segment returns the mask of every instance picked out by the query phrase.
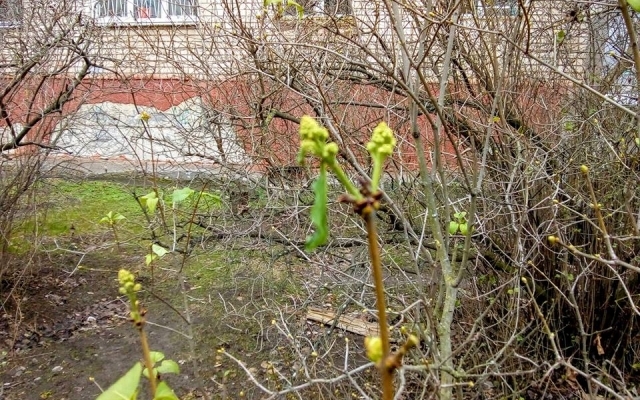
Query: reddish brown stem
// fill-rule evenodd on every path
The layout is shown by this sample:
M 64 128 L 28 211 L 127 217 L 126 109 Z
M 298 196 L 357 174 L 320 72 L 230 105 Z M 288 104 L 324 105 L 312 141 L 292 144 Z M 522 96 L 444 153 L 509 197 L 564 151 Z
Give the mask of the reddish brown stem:
M 139 328 L 141 343 L 144 361 L 148 374 L 152 397 L 155 397 L 156 390 L 157 386 L 156 377 L 153 368 L 154 364 L 151 358 L 151 354 L 146 335 L 143 328 L 143 324 Z M 144 324 L 144 322 L 141 323 Z
M 382 344 L 383 357 L 378 366 L 380 370 L 382 382 L 383 400 L 392 400 L 394 395 L 393 372 L 393 367 L 388 365 L 390 353 L 389 331 L 386 316 L 386 305 L 383 281 L 381 261 L 375 217 L 375 213 L 372 206 L 366 206 L 361 214 L 366 223 L 369 250 L 372 267 L 374 282 L 379 323 L 380 336 Z

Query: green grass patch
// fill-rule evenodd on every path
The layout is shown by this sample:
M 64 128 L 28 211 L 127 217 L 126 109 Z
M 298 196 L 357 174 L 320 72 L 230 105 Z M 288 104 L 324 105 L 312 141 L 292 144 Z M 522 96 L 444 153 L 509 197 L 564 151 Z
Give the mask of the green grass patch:
M 296 294 L 300 289 L 295 282 L 294 271 L 303 268 L 303 264 L 293 257 L 276 257 L 282 250 L 281 246 L 273 246 L 262 249 L 249 249 L 241 245 L 241 242 L 235 245 L 226 247 L 218 246 L 200 252 L 189 258 L 187 262 L 185 271 L 194 284 L 201 287 L 203 291 L 207 292 L 213 288 L 220 290 L 234 290 L 248 295 L 267 292 L 272 293 L 276 297 Z
M 78 237 L 106 232 L 110 229 L 109 224 L 99 222 L 110 211 L 121 214 L 127 218 L 119 222 L 118 227 L 121 240 L 127 240 L 140 235 L 146 230 L 146 221 L 142 212 L 132 193 L 133 189 L 122 184 L 105 181 L 69 181 L 57 179 L 39 182 L 34 189 L 34 211 L 21 220 L 16 221 L 12 234 L 10 249 L 12 253 L 20 254 L 29 251 L 35 243 L 35 239 L 67 237 L 71 235 L 72 227 Z M 136 188 L 140 193 L 144 193 L 143 188 Z
M 140 208 L 133 195 L 133 190 L 121 184 L 104 181 L 95 181 L 73 182 L 59 180 L 47 183 L 43 190 L 49 194 L 47 203 L 52 205 L 46 212 L 46 217 L 41 227 L 41 233 L 47 236 L 55 236 L 69 232 L 70 226 L 74 226 L 77 232 L 81 234 L 101 232 L 109 229 L 108 224 L 98 223 L 109 211 L 120 213 L 127 218 L 119 223 L 123 229 L 139 233 L 144 229 L 144 217 Z M 141 188 L 136 191 L 144 194 Z
M 33 233 L 37 231 L 39 235 L 54 237 L 69 234 L 72 225 L 78 234 L 88 234 L 102 232 L 109 229 L 109 225 L 99 221 L 110 212 L 122 214 L 126 219 L 118 222 L 118 227 L 131 234 L 142 234 L 146 230 L 147 222 L 141 209 L 133 194 L 140 196 L 151 192 L 153 188 L 133 186 L 107 181 L 71 181 L 56 179 L 40 183 L 35 190 L 39 205 L 37 214 L 26 219 L 20 224 L 16 233 Z M 180 218 L 189 217 L 193 209 L 198 194 L 197 192 L 185 202 L 178 205 L 176 209 Z M 212 200 L 212 196 L 203 196 L 199 203 L 199 212 L 220 207 L 220 201 Z M 170 209 L 172 202 L 172 196 L 175 186 L 168 186 L 159 188 L 166 207 Z

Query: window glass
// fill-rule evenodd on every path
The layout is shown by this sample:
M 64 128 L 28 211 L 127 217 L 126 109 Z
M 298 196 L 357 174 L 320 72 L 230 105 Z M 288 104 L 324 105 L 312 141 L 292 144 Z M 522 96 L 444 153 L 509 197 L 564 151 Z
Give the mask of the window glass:
M 159 18 L 161 13 L 160 12 L 160 0 L 134 0 L 134 9 L 136 18 L 140 19 L 153 18 Z
M 296 2 L 305 8 L 305 14 L 312 15 L 317 15 L 324 14 L 333 16 L 348 15 L 352 13 L 351 5 L 349 0 L 301 0 Z M 286 11 L 287 15 L 297 15 L 297 12 L 294 7 L 288 7 Z
M 484 13 L 489 14 L 496 14 L 510 16 L 514 16 L 518 14 L 519 9 L 517 0 L 480 0 L 478 6 Z
M 168 14 L 172 16 L 196 16 L 196 8 L 194 0 L 167 0 L 167 4 Z
M 96 3 L 95 10 L 97 17 L 126 17 L 126 0 L 101 0 Z
M 97 18 L 110 19 L 115 19 L 126 22 L 133 22 L 138 21 L 143 22 L 150 19 L 161 20 L 165 19 L 169 20 L 173 18 L 184 19 L 198 15 L 197 14 L 196 0 L 96 0 L 94 7 L 94 14 Z

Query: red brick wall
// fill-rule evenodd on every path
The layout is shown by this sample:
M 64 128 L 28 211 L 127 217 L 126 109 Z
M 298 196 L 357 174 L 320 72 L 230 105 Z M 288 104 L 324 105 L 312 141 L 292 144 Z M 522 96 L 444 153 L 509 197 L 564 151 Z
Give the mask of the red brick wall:
M 219 111 L 231 119 L 242 146 L 254 161 L 250 167 L 261 169 L 267 166 L 282 166 L 294 164 L 298 148 L 297 123 L 275 117 L 266 127 L 264 123 L 271 108 L 298 118 L 305 114 L 314 115 L 312 108 L 296 93 L 276 87 L 262 87 L 259 82 L 237 79 L 218 82 L 169 79 L 140 79 L 122 80 L 101 78 L 85 80 L 62 110 L 42 120 L 34 129 L 28 140 L 35 141 L 46 139 L 61 117 L 72 114 L 83 104 L 96 104 L 106 102 L 152 107 L 162 111 L 197 96 L 209 107 Z M 366 166 L 367 155 L 363 148 L 374 126 L 383 119 L 396 131 L 399 145 L 393 160 L 412 170 L 417 169 L 417 157 L 406 110 L 409 101 L 405 98 L 371 86 L 347 84 L 334 84 L 330 92 L 320 93 L 332 106 L 328 108 L 343 141 Z M 45 80 L 44 84 L 35 78 L 23 81 L 7 102 L 8 116 L 12 121 L 24 124 L 55 97 L 59 90 L 71 82 L 61 78 Z M 542 127 L 556 119 L 550 109 L 558 110 L 561 89 L 534 82 L 527 87 L 521 87 L 517 97 L 517 107 L 527 116 L 529 124 Z M 434 119 L 434 115 L 420 116 L 420 127 L 426 149 L 434 144 L 430 120 Z M 484 114 L 460 108 L 466 117 L 478 124 L 489 124 Z M 443 138 L 443 149 L 451 164 L 455 163 L 453 143 Z M 449 89 L 460 98 L 469 97 L 464 89 L 454 87 Z M 472 100 L 488 105 L 491 100 L 486 96 Z M 495 134 L 500 135 L 499 123 Z M 433 95 L 438 95 L 434 84 Z M 0 121 L 0 126 L 6 125 L 5 121 Z

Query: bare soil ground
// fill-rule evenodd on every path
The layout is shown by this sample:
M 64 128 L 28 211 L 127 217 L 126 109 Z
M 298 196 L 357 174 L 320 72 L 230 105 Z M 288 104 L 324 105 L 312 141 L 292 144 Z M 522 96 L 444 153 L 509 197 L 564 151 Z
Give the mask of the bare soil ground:
M 153 274 L 143 265 L 148 239 L 134 220 L 135 203 L 127 216 L 128 236 L 119 250 L 108 227 L 94 224 L 113 206 L 109 203 L 97 211 L 94 203 L 90 215 L 81 215 L 96 195 L 123 204 L 123 194 L 110 184 L 82 187 L 82 179 L 109 183 L 111 178 L 102 175 L 105 169 L 116 177 L 116 182 L 131 183 L 130 167 L 110 161 L 71 166 L 57 176 L 72 176 L 72 193 L 78 194 L 78 198 L 62 198 L 53 186 L 55 202 L 64 206 L 49 205 L 51 213 L 60 217 L 73 210 L 76 221 L 75 237 L 68 218 L 63 224 L 53 224 L 54 236 L 42 236 L 28 254 L 15 255 L 0 285 L 0 358 L 0 400 L 43 399 L 95 399 L 101 392 L 141 359 L 139 338 L 127 318 L 128 310 L 125 299 L 118 295 L 117 271 L 121 268 L 132 269 L 143 286 L 142 301 L 147 310 L 147 329 L 151 350 L 162 351 L 166 357 L 179 363 L 180 375 L 164 377 L 181 399 L 264 399 L 265 395 L 236 362 L 218 352 L 220 348 L 238 358 L 262 385 L 273 391 L 281 390 L 289 384 L 300 384 L 309 380 L 300 373 L 303 363 L 313 377 L 335 378 L 347 367 L 351 369 L 366 363 L 361 337 L 305 320 L 306 308 L 312 306 L 336 310 L 342 305 L 341 288 L 354 284 L 363 289 L 363 283 L 345 281 L 343 275 L 334 276 L 282 245 L 272 227 L 281 232 L 299 225 L 297 214 L 278 214 L 264 226 L 254 223 L 253 208 L 240 217 L 231 215 L 232 227 L 224 234 L 213 233 L 213 239 L 191 256 L 183 274 L 176 274 L 179 255 L 169 255 L 159 263 Z M 302 393 L 303 398 L 347 398 L 352 396 L 348 379 L 340 383 L 307 388 Z M 358 378 L 373 382 L 377 375 L 373 368 Z M 230 192 L 224 202 L 232 207 L 239 200 Z M 347 260 L 344 254 L 335 260 Z M 144 388 L 140 398 L 146 398 Z
M 39 271 L 23 279 L 29 286 L 20 292 L 21 298 L 12 306 L 14 313 L 4 313 L 0 319 L 0 344 L 6 353 L 0 378 L 2 399 L 95 399 L 101 391 L 89 378 L 95 378 L 96 382 L 105 387 L 112 383 L 138 360 L 139 347 L 135 332 L 127 321 L 127 305 L 117 294 L 117 282 L 113 279 L 121 266 L 127 265 L 127 257 L 105 257 L 93 257 L 84 261 L 94 270 L 89 273 L 79 271 L 69 277 L 69 272 L 75 265 L 75 260 L 64 257 L 43 258 Z M 157 326 L 148 325 L 149 336 L 154 349 L 162 349 L 166 356 L 183 364 L 183 373 L 169 380 L 180 394 L 185 395 L 207 387 L 202 380 L 196 380 L 186 360 L 187 356 L 184 342 L 177 333 Z M 180 318 L 171 310 L 156 299 L 147 296 L 145 303 L 149 308 L 149 319 L 170 327 L 180 325 Z
M 313 360 L 314 374 L 334 376 L 340 372 L 332 366 L 344 365 L 344 337 L 351 337 L 353 353 L 362 355 L 361 338 L 338 330 L 327 334 L 326 327 L 305 320 L 305 303 L 310 300 L 290 285 L 310 273 L 310 269 L 300 270 L 292 260 L 284 260 L 281 272 L 259 259 L 252 260 L 240 252 L 241 258 L 234 261 L 232 255 L 220 267 L 232 272 L 220 275 L 218 283 L 210 284 L 209 269 L 191 271 L 182 287 L 170 273 L 156 272 L 153 286 L 149 274 L 139 270 L 139 278 L 145 288 L 153 287 L 154 295 L 147 291 L 142 294 L 143 304 L 149 309 L 147 330 L 152 350 L 159 350 L 182 367 L 179 375 L 165 377 L 181 399 L 261 399 L 265 396 L 236 363 L 218 353 L 221 348 L 240 359 L 260 381 L 274 391 L 283 387 L 273 376 L 274 369 L 293 380 L 301 357 L 312 358 L 310 347 L 293 349 L 289 334 L 301 338 L 329 355 L 323 360 Z M 120 252 L 108 249 L 87 255 L 82 261 L 85 268 L 77 269 L 79 255 L 57 252 L 41 255 L 20 277 L 20 284 L 10 296 L 0 320 L 0 400 L 36 399 L 95 399 L 101 392 L 97 384 L 105 389 L 141 358 L 137 334 L 127 319 L 127 303 L 117 293 L 117 270 L 140 264 L 140 254 L 126 249 Z M 184 316 L 183 297 L 178 287 L 187 288 L 192 332 L 178 312 Z M 349 358 L 350 366 L 366 363 L 363 356 Z M 328 291 L 326 298 L 319 297 L 317 305 L 322 306 L 322 301 L 336 301 Z M 313 387 L 307 391 L 308 398 L 318 398 L 319 393 Z M 326 387 L 327 392 L 346 390 Z M 304 381 L 304 377 L 298 376 L 298 382 Z

